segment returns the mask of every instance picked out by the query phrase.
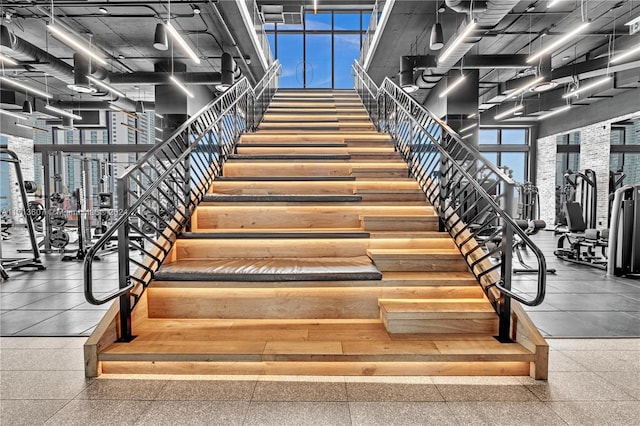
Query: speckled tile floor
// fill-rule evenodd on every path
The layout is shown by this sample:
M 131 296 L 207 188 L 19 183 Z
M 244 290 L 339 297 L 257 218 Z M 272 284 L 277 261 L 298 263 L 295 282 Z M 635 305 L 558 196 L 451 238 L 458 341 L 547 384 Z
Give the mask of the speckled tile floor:
M 536 381 L 526 377 L 347 377 L 267 376 L 106 376 L 96 379 L 84 379 L 82 356 L 83 338 L 5 337 L 0 340 L 0 425 L 255 425 L 510 425 L 638 425 L 640 417 L 640 339 L 550 339 L 550 372 L 548 381 Z

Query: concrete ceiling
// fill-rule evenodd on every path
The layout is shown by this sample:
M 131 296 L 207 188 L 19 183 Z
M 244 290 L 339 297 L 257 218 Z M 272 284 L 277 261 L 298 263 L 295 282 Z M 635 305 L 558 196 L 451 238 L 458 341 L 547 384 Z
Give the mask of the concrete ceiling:
M 618 1 L 563 1 L 549 10 L 547 0 L 514 1 L 494 26 L 481 26 L 482 12 L 476 13 L 480 27 L 466 48 L 467 55 L 503 55 L 528 54 L 556 40 L 568 31 L 580 24 L 583 19 L 592 21 L 587 31 L 564 44 L 552 53 L 552 67 L 554 73 L 569 76 L 558 80 L 561 84 L 553 92 L 541 94 L 526 92 L 523 97 L 530 114 L 514 117 L 511 121 L 530 121 L 546 109 L 558 107 L 558 100 L 573 80 L 572 76 L 588 62 L 598 57 L 607 57 L 610 45 L 618 50 L 640 44 L 640 33 L 629 37 L 629 30 L 625 23 L 640 15 L 640 2 L 624 0 Z M 436 8 L 444 5 L 444 1 L 417 0 L 396 1 L 368 70 L 373 79 L 379 84 L 386 76 L 397 80 L 400 57 L 407 55 L 439 55 L 429 49 L 429 38 L 431 27 L 435 20 Z M 526 69 L 521 68 L 506 69 L 495 67 L 480 69 L 480 84 L 478 89 L 482 108 L 489 108 L 502 103 L 507 82 L 534 72 L 534 68 Z M 610 97 L 622 92 L 640 87 L 640 62 L 628 64 L 615 75 L 615 86 L 604 86 L 577 100 L 576 104 L 590 104 L 602 97 Z M 438 16 L 443 26 L 445 43 L 451 38 L 467 17 L 467 13 L 458 13 L 448 8 Z M 421 73 L 425 75 L 436 73 L 436 78 L 429 78 L 430 84 L 419 83 L 423 88 L 413 95 L 423 103 L 440 77 L 441 69 L 426 69 L 416 73 L 417 81 Z M 598 70 L 592 70 L 591 75 L 583 74 L 580 79 L 606 74 L 608 61 L 604 58 Z M 490 0 L 487 13 L 497 11 Z M 496 4 L 504 4 L 505 0 L 496 0 Z
M 106 70 L 111 73 L 154 72 L 154 63 L 173 60 L 186 64 L 188 72 L 220 72 L 220 58 L 223 52 L 230 52 L 244 73 L 253 83 L 263 75 L 262 67 L 239 15 L 235 2 L 172 0 L 170 7 L 171 21 L 200 57 L 201 63 L 196 66 L 177 45 L 172 49 L 170 40 L 168 50 L 162 51 L 153 48 L 154 31 L 157 24 L 169 16 L 169 2 L 154 0 L 144 2 L 124 0 L 97 1 L 93 0 L 81 1 L 55 0 L 52 12 L 50 1 L 32 0 L 4 0 L 2 23 L 16 36 L 34 45 L 73 67 L 73 50 L 49 33 L 45 27 L 54 14 L 55 21 L 70 29 L 100 50 L 108 63 Z M 46 65 L 23 60 L 18 67 L 5 68 L 5 72 L 41 90 L 47 89 L 57 100 L 70 101 L 101 100 L 93 95 L 74 92 L 66 87 L 67 82 L 45 75 Z M 154 86 L 150 84 L 130 84 L 117 87 L 131 100 L 154 101 Z M 256 61 L 245 61 L 253 55 Z M 210 85 L 211 92 L 215 92 L 215 87 Z M 2 49 L 7 56 L 12 53 Z M 226 27 L 222 20 L 228 20 Z M 241 56 L 239 51 L 246 52 Z

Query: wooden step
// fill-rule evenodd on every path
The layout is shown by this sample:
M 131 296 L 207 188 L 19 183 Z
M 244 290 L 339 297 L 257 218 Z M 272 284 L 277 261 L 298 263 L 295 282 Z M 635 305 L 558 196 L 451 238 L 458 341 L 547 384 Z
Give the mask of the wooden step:
M 361 196 L 362 200 L 371 201 L 387 200 L 388 201 L 426 201 L 426 196 L 422 190 L 418 188 L 393 188 L 387 189 L 365 188 L 358 188 L 355 192 L 356 194 Z
M 350 160 L 351 158 L 350 154 L 284 154 L 280 153 L 268 154 L 240 154 L 233 154 L 229 155 L 228 160 L 231 161 L 235 160 L 242 161 L 298 161 L 298 160 L 306 162 L 313 161 L 331 161 Z
M 313 182 L 336 181 L 354 181 L 356 177 L 350 176 L 299 176 L 291 177 L 269 176 L 218 176 L 215 181 L 226 181 L 245 182 L 249 181 L 272 182 Z
M 468 270 L 468 266 L 460 253 L 457 249 L 370 249 L 366 252 L 373 260 L 377 267 L 383 272 L 392 271 L 452 271 L 463 272 Z
M 397 154 L 392 146 L 378 147 L 350 147 L 346 144 L 326 144 L 322 145 L 316 144 L 271 144 L 271 146 L 253 144 L 251 145 L 239 145 L 236 149 L 237 154 L 322 154 L 326 155 L 349 154 L 353 157 L 357 157 L 361 159 L 368 157 L 376 158 L 385 155 Z
M 387 134 L 373 133 L 369 133 L 365 135 L 339 133 L 307 133 L 299 135 L 283 134 L 277 137 L 277 143 L 292 143 L 296 144 L 304 142 L 337 143 L 345 143 L 357 145 L 377 143 L 392 143 L 391 138 Z M 267 143 L 274 142 L 274 134 L 250 133 L 241 135 L 239 142 L 243 144 L 256 143 Z
M 414 216 L 434 215 L 433 207 L 427 206 L 400 206 L 396 205 L 386 206 L 373 205 L 339 206 L 335 205 L 317 206 L 310 205 L 295 206 L 243 205 L 231 206 L 197 206 L 192 219 L 192 230 L 236 228 L 255 229 L 277 229 L 296 228 L 300 229 L 331 228 L 362 228 L 361 215 L 386 214 L 390 217 L 401 215 Z M 385 230 L 384 228 L 364 230 Z M 432 229 L 419 229 L 423 230 L 434 230 Z
M 351 176 L 358 178 L 402 177 L 406 178 L 408 173 L 406 164 L 400 162 L 370 163 L 356 163 L 328 161 L 320 162 L 276 162 L 235 160 L 224 164 L 222 173 L 226 176 L 252 176 L 256 175 L 269 176 Z
M 332 281 L 324 281 L 325 286 L 307 287 L 304 280 L 280 281 L 291 285 L 287 286 L 280 286 L 280 282 L 262 282 L 263 287 L 245 288 L 237 286 L 221 287 L 156 287 L 153 282 L 148 290 L 148 318 L 203 319 L 225 318 L 300 319 L 377 319 L 381 316 L 378 304 L 380 299 L 427 298 L 431 300 L 448 300 L 454 299 L 483 301 L 484 294 L 479 286 L 471 287 L 367 287 L 331 286 Z M 366 274 L 355 269 L 355 277 L 362 277 Z M 344 271 L 345 279 L 350 279 Z
M 225 229 L 223 230 L 209 230 L 206 232 L 185 232 L 179 235 L 179 239 L 283 239 L 298 239 L 321 238 L 337 239 L 348 238 L 352 238 L 369 239 L 370 233 L 359 230 L 326 230 L 322 229 L 316 230 L 288 230 L 284 231 L 280 230 L 251 230 L 243 229 L 230 231 Z
M 379 303 L 382 319 L 386 329 L 391 334 L 425 334 L 452 333 L 494 335 L 498 333 L 498 317 L 490 303 L 484 298 L 467 299 L 380 299 Z
M 333 194 L 329 195 L 301 195 L 295 194 L 291 195 L 287 194 L 283 195 L 252 195 L 242 194 L 238 195 L 222 194 L 214 194 L 210 193 L 203 196 L 202 203 L 277 203 L 336 203 L 357 202 L 362 201 L 362 197 L 358 195 L 337 195 Z
M 378 213 L 380 214 L 363 214 L 361 218 L 363 225 L 363 229 L 367 231 L 438 231 L 439 227 L 439 220 L 437 216 L 433 215 L 389 215 Z
M 201 320 L 147 319 L 138 326 L 137 338 L 128 343 L 112 343 L 98 355 L 102 374 L 246 374 L 383 375 L 528 375 L 530 365 L 536 359 L 533 353 L 517 343 L 503 344 L 488 336 L 442 334 L 414 340 L 392 340 L 380 320 L 225 320 Z

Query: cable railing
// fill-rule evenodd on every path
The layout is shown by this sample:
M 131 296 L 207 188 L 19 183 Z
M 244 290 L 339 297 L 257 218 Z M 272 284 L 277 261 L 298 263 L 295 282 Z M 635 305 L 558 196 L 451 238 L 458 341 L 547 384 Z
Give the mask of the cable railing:
M 546 283 L 546 261 L 541 251 L 512 217 L 514 202 L 515 182 L 480 154 L 477 149 L 464 143 L 457 133 L 441 120 L 433 115 L 387 77 L 379 88 L 356 60 L 353 65 L 355 80 L 355 87 L 377 130 L 388 133 L 393 139 L 397 150 L 408 164 L 411 176 L 417 180 L 427 198 L 439 215 L 444 228 L 451 235 L 500 317 L 500 337 L 508 341 L 510 330 L 511 298 L 529 306 L 537 306 L 544 300 Z M 522 292 L 516 292 L 512 287 L 512 257 L 515 244 L 524 245 L 537 260 L 537 289 L 534 297 L 529 298 Z
M 251 87 L 245 77 L 239 80 L 219 97 L 208 104 L 182 125 L 165 141 L 155 146 L 118 178 L 117 193 L 118 219 L 87 252 L 84 265 L 85 297 L 90 304 L 100 305 L 120 297 L 120 339 L 125 341 L 131 338 L 131 311 L 158 269 L 169 253 L 179 233 L 188 228 L 191 215 L 216 177 L 221 174 L 223 163 L 234 150 L 237 142 L 242 133 L 253 131 L 258 126 L 277 88 L 280 65 L 276 60 L 255 88 Z M 108 250 L 113 240 L 117 241 L 118 263 L 118 289 L 101 298 L 95 297 L 93 289 L 94 272 L 93 262 L 101 252 Z

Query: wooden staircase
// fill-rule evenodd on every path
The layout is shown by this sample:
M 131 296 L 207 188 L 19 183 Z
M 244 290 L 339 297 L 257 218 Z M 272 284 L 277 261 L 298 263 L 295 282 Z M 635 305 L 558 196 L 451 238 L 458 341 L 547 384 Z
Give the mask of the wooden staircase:
M 278 91 L 257 132 L 241 136 L 236 152 L 224 165 L 223 175 L 214 182 L 209 193 L 193 213 L 189 231 L 182 234 L 133 311 L 133 342 L 117 343 L 117 303 L 112 308 L 86 344 L 87 375 L 128 373 L 381 375 L 530 375 L 545 379 L 547 346 L 524 312 L 516 306 L 513 317 L 513 343 L 501 343 L 495 339 L 499 319 L 450 236 L 439 230 L 438 218 L 387 136 L 375 131 L 354 91 Z

